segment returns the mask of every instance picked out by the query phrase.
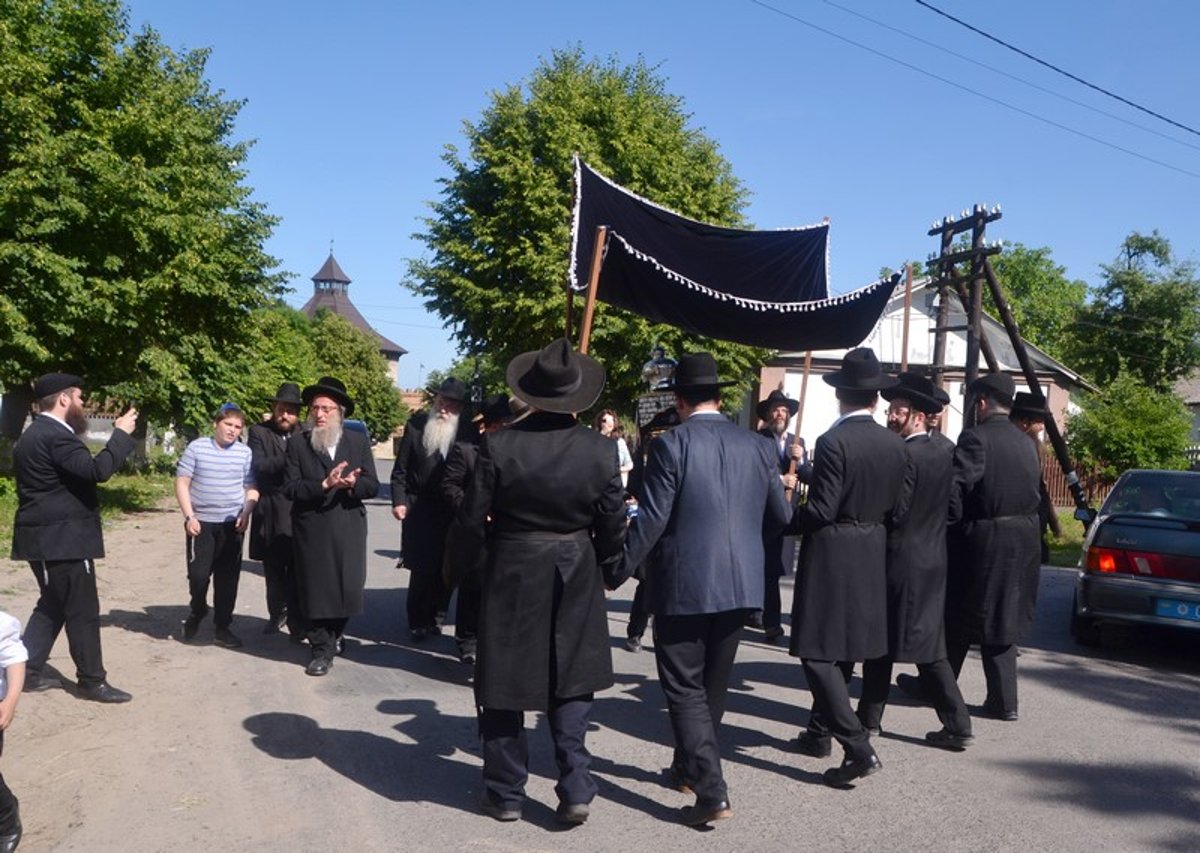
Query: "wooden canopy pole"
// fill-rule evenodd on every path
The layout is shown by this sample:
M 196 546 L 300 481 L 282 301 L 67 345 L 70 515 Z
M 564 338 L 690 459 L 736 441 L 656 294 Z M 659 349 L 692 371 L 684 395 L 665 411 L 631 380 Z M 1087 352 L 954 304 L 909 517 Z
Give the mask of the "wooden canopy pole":
M 908 350 L 913 276 L 912 263 L 907 263 L 906 268 L 905 291 L 903 317 L 901 371 L 903 372 L 908 370 Z
M 582 355 L 588 353 L 598 287 L 598 282 L 602 264 L 608 230 L 606 226 L 598 226 L 596 229 L 586 302 L 580 338 L 579 351 Z
M 566 313 L 564 337 L 569 341 L 572 339 L 572 331 L 574 320 L 574 291 L 568 282 L 566 289 Z
M 800 392 L 793 439 L 793 447 L 801 442 L 801 429 L 808 381 L 811 369 L 812 351 L 806 351 Z M 797 467 L 795 458 L 790 458 L 788 474 L 795 476 Z M 793 495 L 794 489 L 785 489 L 785 499 L 790 505 Z

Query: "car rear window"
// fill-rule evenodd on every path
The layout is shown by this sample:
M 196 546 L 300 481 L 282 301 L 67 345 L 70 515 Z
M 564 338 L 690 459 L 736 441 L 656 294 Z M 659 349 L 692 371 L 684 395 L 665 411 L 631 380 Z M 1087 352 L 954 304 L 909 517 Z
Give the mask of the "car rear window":
M 1191 521 L 1200 521 L 1200 473 L 1180 472 L 1128 472 L 1120 479 L 1103 506 L 1102 514 L 1134 514 L 1181 519 Z

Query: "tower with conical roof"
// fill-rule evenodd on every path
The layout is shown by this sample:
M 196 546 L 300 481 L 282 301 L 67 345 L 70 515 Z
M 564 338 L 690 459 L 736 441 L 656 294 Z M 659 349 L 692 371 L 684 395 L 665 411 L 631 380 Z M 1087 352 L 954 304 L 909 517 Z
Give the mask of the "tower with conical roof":
M 312 296 L 300 310 L 311 318 L 321 309 L 326 309 L 338 315 L 376 339 L 381 353 L 386 358 L 393 383 L 398 379 L 398 359 L 408 351 L 373 329 L 351 301 L 348 292 L 351 281 L 342 270 L 331 250 L 328 258 L 312 278 L 314 289 Z

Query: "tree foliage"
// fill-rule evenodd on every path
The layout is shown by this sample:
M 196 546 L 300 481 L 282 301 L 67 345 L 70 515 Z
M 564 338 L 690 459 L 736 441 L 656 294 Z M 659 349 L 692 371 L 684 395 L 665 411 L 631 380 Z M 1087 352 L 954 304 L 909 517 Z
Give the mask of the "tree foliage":
M 372 438 L 377 441 L 385 440 L 404 419 L 405 409 L 398 390 L 388 373 L 386 360 L 380 352 L 375 338 L 332 312 L 320 311 L 312 324 L 312 342 L 322 375 L 330 375 L 342 380 L 355 404 L 354 417 L 364 420 Z
M 691 126 L 682 99 L 668 92 L 664 80 L 641 59 L 629 66 L 586 58 L 579 48 L 556 52 L 539 64 L 524 87 L 512 86 L 494 93 L 478 122 L 465 124 L 467 154 L 448 144 L 443 159 L 451 172 L 419 238 L 430 248 L 429 258 L 410 262 L 406 284 L 445 320 L 468 355 L 486 351 L 493 364 L 502 365 L 519 352 L 539 347 L 563 334 L 574 186 L 572 157 L 577 151 L 588 163 L 635 192 L 692 218 L 733 226 L 742 225 L 746 193 L 712 140 Z M 673 353 L 699 349 L 711 350 L 729 378 L 744 378 L 762 362 L 763 350 L 699 338 L 606 305 L 597 310 L 590 351 L 604 363 L 610 378 L 603 403 L 624 407 L 644 389 L 639 374 L 656 341 Z
M 161 423 L 189 421 L 232 386 L 228 356 L 254 329 L 246 318 L 281 289 L 282 277 L 267 272 L 277 264 L 262 248 L 276 221 L 251 196 L 242 165 L 249 144 L 231 139 L 240 104 L 211 89 L 205 77 L 206 51 L 175 53 L 150 28 L 131 36 L 126 15 L 118 0 L 0 0 L 0 384 L 9 392 L 20 391 L 32 376 L 48 370 L 68 370 L 88 377 L 93 395 L 137 404 L 147 419 Z
M 1077 312 L 1083 307 L 1088 288 L 1084 281 L 1068 279 L 1065 267 L 1054 263 L 1049 247 L 1029 248 L 1020 243 L 1005 245 L 1004 251 L 993 259 L 993 267 L 1005 297 L 1024 339 L 1056 358 L 1063 359 L 1072 345 Z M 988 311 L 998 316 L 989 290 L 985 292 Z
M 1157 389 L 1132 372 L 1122 372 L 1104 385 L 1100 392 L 1085 399 L 1083 410 L 1069 419 L 1066 438 L 1076 459 L 1085 469 L 1094 471 L 1110 482 L 1125 470 L 1132 468 L 1183 469 L 1189 467 L 1184 453 L 1189 441 L 1192 417 L 1181 400 L 1170 392 Z
M 1120 255 L 1112 264 L 1103 266 L 1104 280 L 1093 300 L 1079 311 L 1070 354 L 1080 369 L 1099 384 L 1106 384 L 1127 373 L 1147 386 L 1165 391 L 1200 364 L 1200 284 L 1194 264 L 1175 260 L 1168 240 L 1155 232 L 1148 236 L 1134 232 L 1123 242 Z

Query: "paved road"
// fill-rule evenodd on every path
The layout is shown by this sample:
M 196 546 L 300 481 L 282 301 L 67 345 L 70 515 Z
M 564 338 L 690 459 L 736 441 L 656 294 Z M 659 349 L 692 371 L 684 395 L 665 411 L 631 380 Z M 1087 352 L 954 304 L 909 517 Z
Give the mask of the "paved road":
M 241 653 L 178 643 L 178 622 L 185 613 L 181 559 L 150 567 L 145 558 L 162 536 L 179 537 L 174 513 L 140 520 L 135 554 L 111 554 L 102 566 L 106 651 L 114 682 L 137 695 L 129 707 L 102 708 L 58 692 L 28 697 L 3 761 L 22 800 L 29 832 L 27 850 L 483 850 L 1161 850 L 1200 851 L 1200 643 L 1175 636 L 1134 637 L 1121 648 L 1094 652 L 1073 645 L 1065 629 L 1073 572 L 1044 569 L 1037 627 L 1020 660 L 1022 696 L 1020 722 L 976 721 L 976 745 L 960 756 L 927 748 L 921 738 L 937 723 L 932 712 L 894 697 L 877 747 L 885 768 L 850 792 L 824 788 L 819 773 L 832 762 L 794 755 L 786 747 L 808 715 L 799 662 L 749 631 L 738 657 L 722 741 L 735 817 L 708 830 L 685 829 L 673 821 L 688 798 L 658 785 L 658 773 L 670 760 L 670 735 L 651 652 L 629 653 L 622 646 L 632 585 L 611 596 L 610 620 L 617 685 L 597 700 L 589 742 L 601 791 L 587 825 L 566 831 L 554 824 L 553 763 L 545 723 L 531 714 L 532 775 L 524 821 L 501 825 L 479 814 L 480 763 L 468 669 L 457 661 L 450 636 L 411 646 L 402 620 L 408 573 L 395 570 L 396 528 L 382 499 L 369 508 L 371 559 L 365 615 L 351 622 L 349 651 L 322 680 L 304 676 L 305 650 L 258 633 L 264 615 L 261 579 L 252 569 L 244 576 L 236 625 L 248 641 Z M 969 704 L 982 701 L 984 686 L 978 657 L 971 655 L 962 681 Z M 17 586 L 14 611 L 25 619 L 32 596 L 28 583 Z M 62 641 L 52 663 L 70 669 Z

